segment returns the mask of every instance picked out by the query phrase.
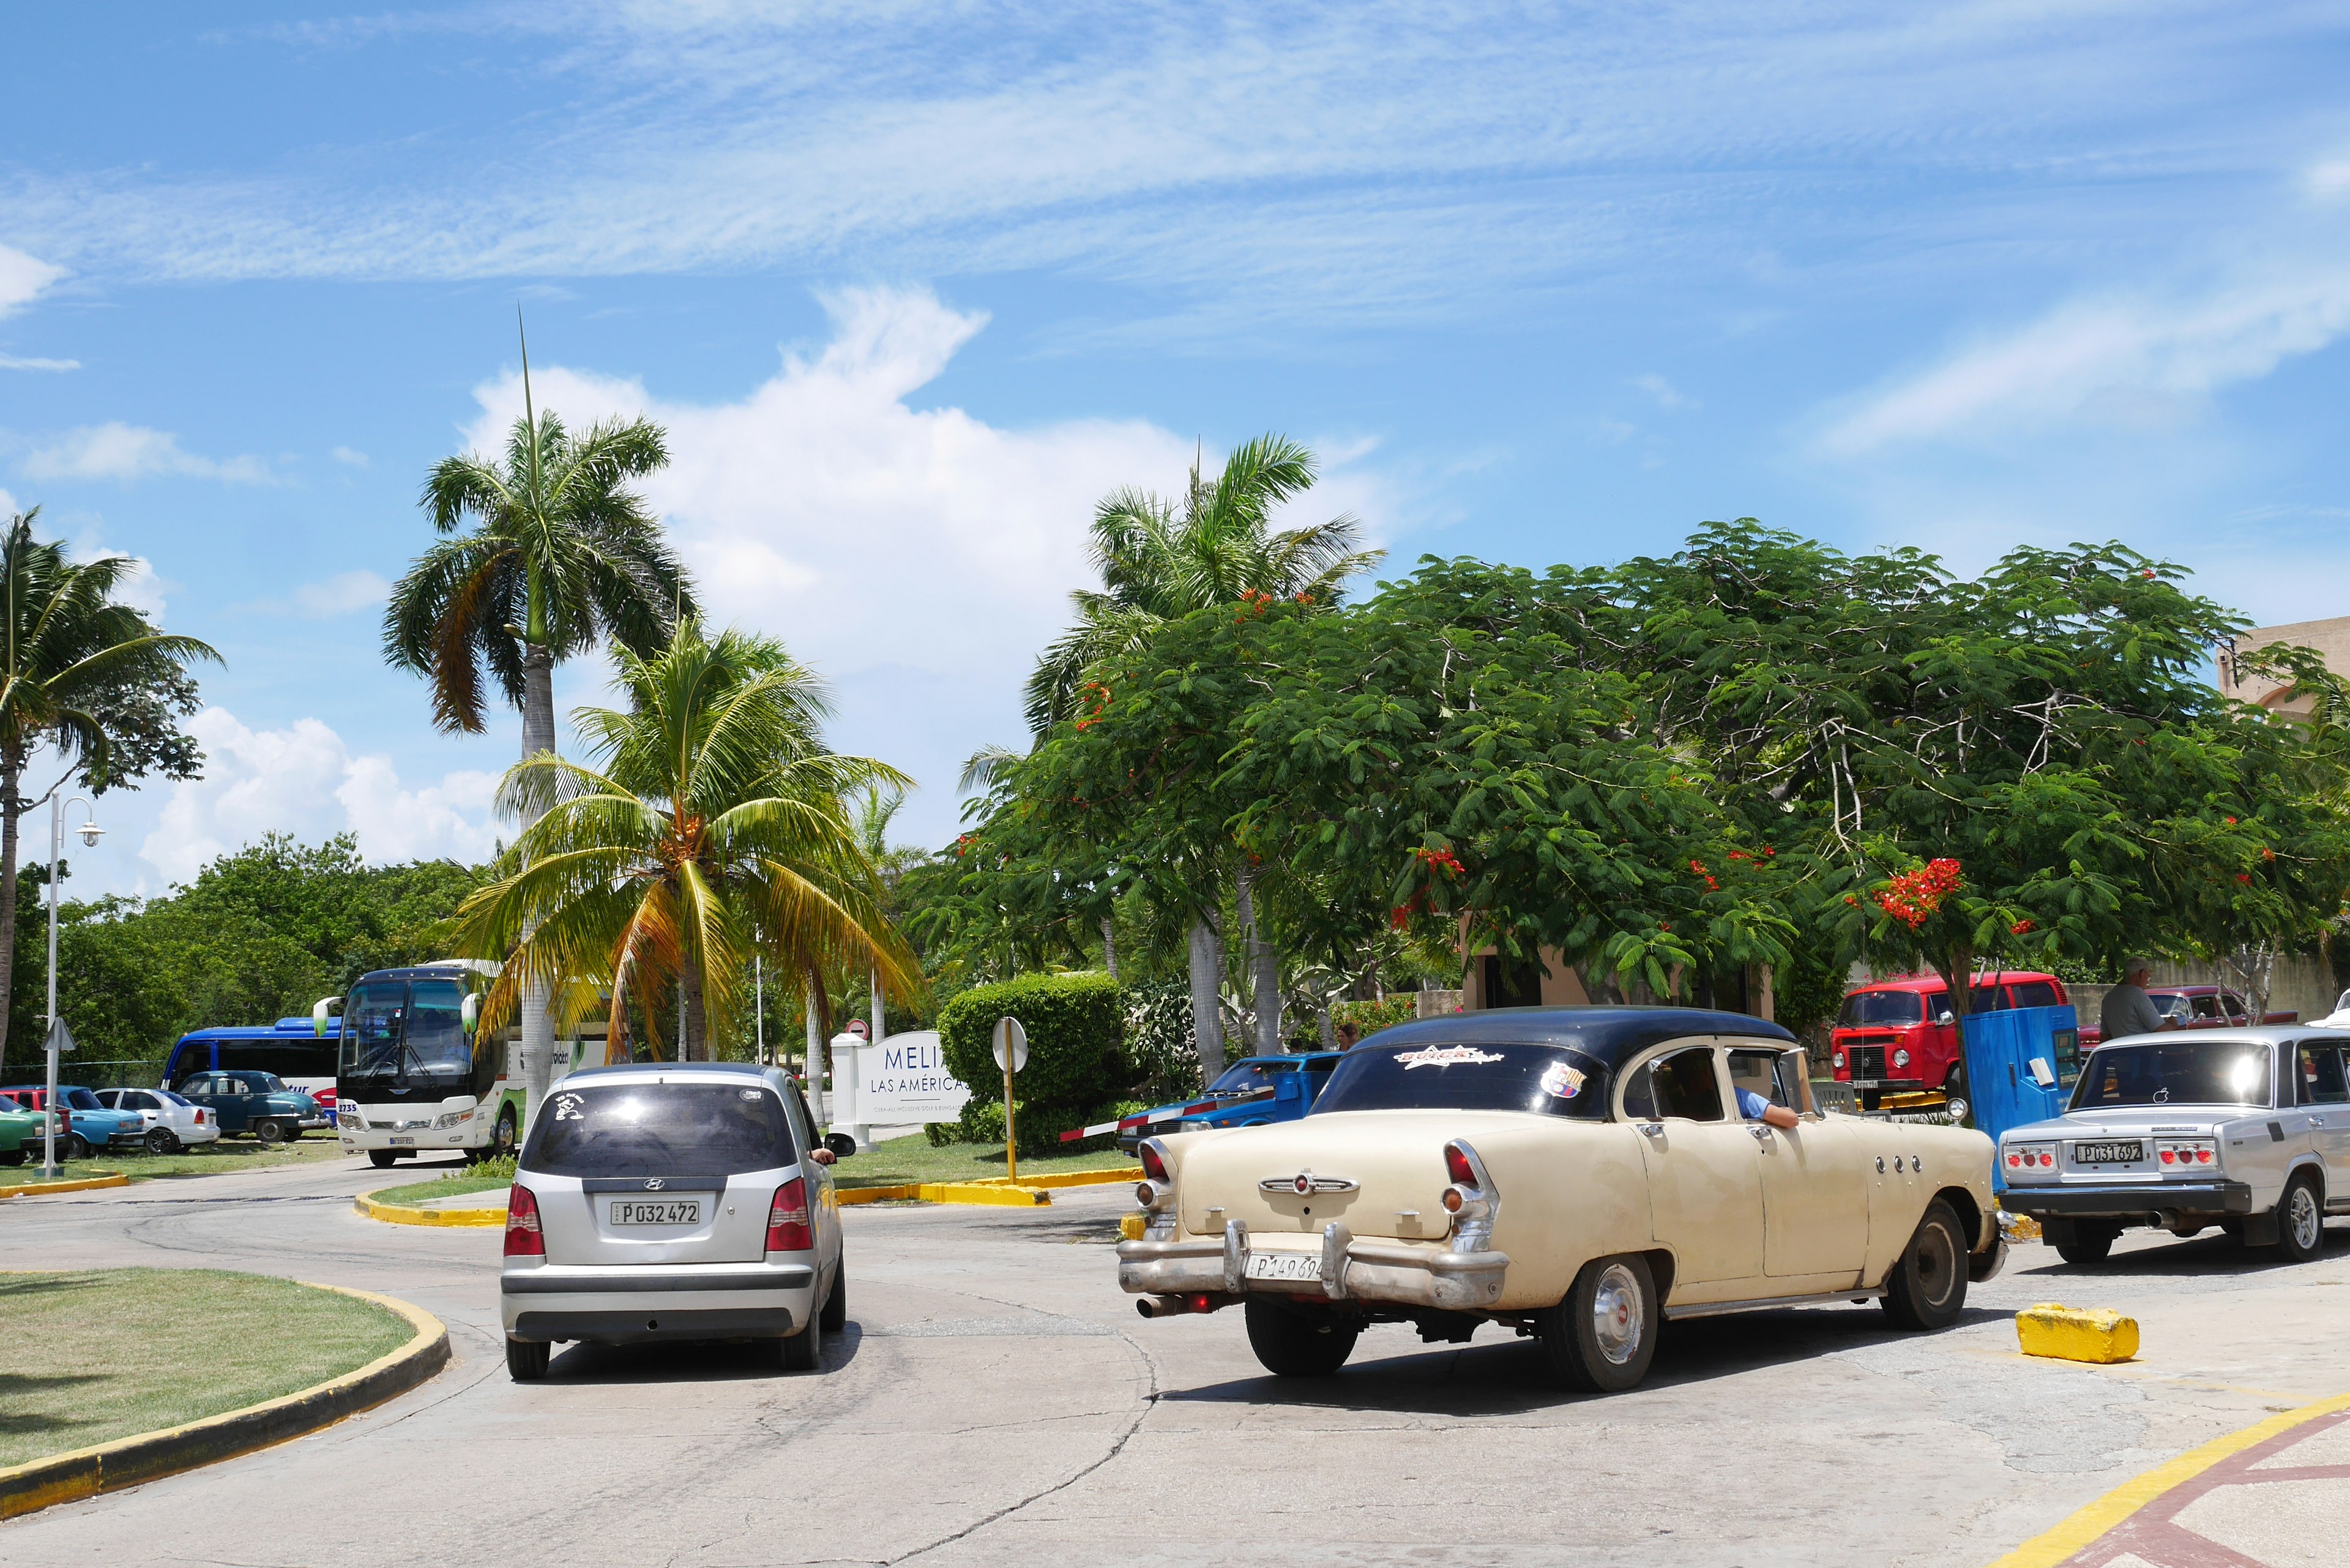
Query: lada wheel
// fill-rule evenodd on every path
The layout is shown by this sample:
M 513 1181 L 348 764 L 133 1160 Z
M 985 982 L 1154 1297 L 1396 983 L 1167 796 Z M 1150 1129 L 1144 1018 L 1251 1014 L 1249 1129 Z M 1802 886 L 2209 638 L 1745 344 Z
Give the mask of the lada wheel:
M 818 1320 L 823 1329 L 829 1333 L 838 1333 L 845 1329 L 847 1321 L 845 1255 L 836 1262 L 836 1279 L 821 1308 Z
M 2296 1177 L 2288 1186 L 2277 1210 L 2279 1251 L 2289 1261 L 2299 1262 L 2314 1259 L 2324 1251 L 2323 1209 L 2314 1180 L 2305 1172 Z
M 2104 1261 L 2109 1254 L 2117 1235 L 2116 1228 L 2089 1221 L 2078 1221 L 2074 1227 L 2074 1239 L 2056 1244 L 2060 1256 L 2066 1263 L 2075 1266 L 2088 1266 Z
M 544 1376 L 547 1369 L 551 1354 L 551 1345 L 545 1342 L 526 1342 L 509 1337 L 505 1342 L 506 1363 L 512 1379 L 518 1382 L 536 1380 Z
M 1948 1204 L 1938 1199 L 1929 1204 L 1918 1228 L 1888 1276 L 1882 1303 L 1885 1313 L 1897 1327 L 1911 1330 L 1940 1329 L 1955 1322 L 1963 1309 L 1968 1282 L 1968 1250 L 1961 1225 Z
M 823 1324 L 820 1315 L 797 1334 L 780 1341 L 780 1364 L 785 1372 L 814 1372 L 820 1368 Z
M 1537 1315 L 1536 1331 L 1541 1349 L 1554 1375 L 1567 1386 L 1580 1391 L 1607 1393 L 1627 1390 L 1643 1380 L 1653 1358 L 1662 1316 L 1648 1260 L 1634 1253 L 1594 1260 L 1584 1266 L 1564 1302 Z
M 92 1147 L 79 1133 L 68 1133 L 60 1146 L 59 1158 L 77 1160 L 89 1158 Z
M 1243 1303 L 1244 1322 L 1252 1350 L 1266 1371 L 1284 1377 L 1315 1377 L 1334 1375 L 1348 1359 L 1359 1335 L 1359 1328 L 1316 1317 L 1268 1300 L 1253 1297 Z

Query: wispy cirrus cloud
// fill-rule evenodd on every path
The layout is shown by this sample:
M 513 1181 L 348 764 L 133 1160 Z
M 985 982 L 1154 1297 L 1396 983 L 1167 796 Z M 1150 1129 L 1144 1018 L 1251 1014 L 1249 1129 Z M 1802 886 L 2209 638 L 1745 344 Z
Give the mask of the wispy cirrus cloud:
M 109 421 L 103 424 L 76 428 L 30 451 L 17 465 L 28 478 L 44 482 L 62 480 L 99 480 L 128 482 L 156 476 L 187 476 L 244 483 L 272 483 L 275 478 L 262 460 L 249 455 L 216 460 L 183 451 L 173 433 Z
M 5 244 L 0 244 L 0 317 L 5 317 L 29 302 L 64 275 L 64 269 Z
M 306 618 L 317 619 L 332 618 L 385 602 L 391 585 L 380 575 L 361 568 L 340 573 L 321 582 L 302 585 L 295 593 L 295 607 Z

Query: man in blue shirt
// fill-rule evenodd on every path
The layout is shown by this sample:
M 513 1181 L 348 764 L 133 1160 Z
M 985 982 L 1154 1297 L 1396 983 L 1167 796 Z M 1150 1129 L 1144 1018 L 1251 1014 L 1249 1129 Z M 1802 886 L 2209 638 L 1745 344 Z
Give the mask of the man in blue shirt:
M 1774 1104 L 1758 1093 L 1732 1085 L 1740 1116 L 1746 1120 L 1762 1122 L 1770 1127 L 1784 1130 L 1796 1128 L 1800 1124 L 1800 1118 L 1792 1109 Z

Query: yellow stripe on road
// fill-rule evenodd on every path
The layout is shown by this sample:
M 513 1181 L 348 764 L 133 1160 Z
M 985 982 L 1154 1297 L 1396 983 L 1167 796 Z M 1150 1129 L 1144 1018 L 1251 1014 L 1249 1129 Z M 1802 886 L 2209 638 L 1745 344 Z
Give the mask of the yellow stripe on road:
M 2350 1395 L 2342 1395 L 2281 1414 L 2194 1449 L 2138 1477 L 2086 1505 L 2052 1529 L 1996 1560 L 1987 1568 L 2054 1568 L 2164 1495 L 2231 1457 L 2297 1426 L 2350 1407 Z

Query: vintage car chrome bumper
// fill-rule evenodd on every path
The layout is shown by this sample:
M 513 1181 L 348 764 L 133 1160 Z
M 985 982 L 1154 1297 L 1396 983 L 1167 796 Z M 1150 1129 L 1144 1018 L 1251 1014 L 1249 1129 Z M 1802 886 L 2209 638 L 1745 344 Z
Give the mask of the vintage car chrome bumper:
M 1497 1251 L 1458 1251 L 1398 1241 L 1354 1240 L 1343 1225 L 1332 1224 L 1323 1231 L 1315 1279 L 1249 1279 L 1248 1262 L 1253 1248 L 1244 1227 L 1234 1223 L 1223 1238 L 1127 1241 L 1118 1246 L 1119 1284 L 1130 1293 L 1177 1295 L 1202 1293 L 1239 1295 L 1253 1292 L 1454 1311 L 1489 1310 L 1500 1300 L 1510 1259 Z M 1294 1253 L 1301 1250 L 1288 1247 L 1262 1249 Z
M 2072 1184 L 2040 1189 L 2012 1183 L 1999 1199 L 2003 1210 L 2039 1218 L 2133 1218 L 2166 1211 L 2193 1214 L 2250 1214 L 2253 1207 L 2251 1188 L 2242 1181 Z

